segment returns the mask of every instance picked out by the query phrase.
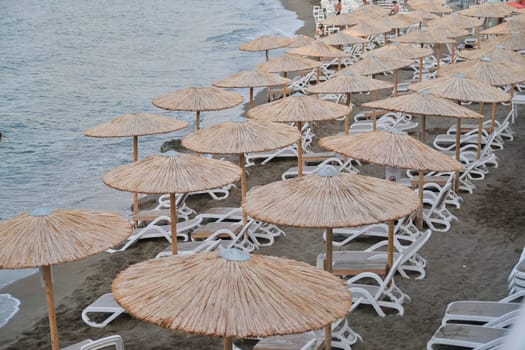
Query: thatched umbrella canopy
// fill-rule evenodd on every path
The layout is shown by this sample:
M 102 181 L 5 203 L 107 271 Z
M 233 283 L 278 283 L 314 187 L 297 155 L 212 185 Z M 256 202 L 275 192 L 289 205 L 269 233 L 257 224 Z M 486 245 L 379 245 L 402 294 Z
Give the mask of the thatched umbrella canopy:
M 308 88 L 307 91 L 311 93 L 326 94 L 341 94 L 343 93 L 347 95 L 347 106 L 351 107 L 351 95 L 352 93 L 373 91 L 395 87 L 394 84 L 380 80 L 374 79 L 368 77 L 355 74 L 349 72 L 345 74 L 338 75 L 334 78 Z M 350 113 L 345 118 L 345 134 L 349 134 L 350 120 Z
M 51 270 L 51 265 L 76 261 L 102 252 L 119 244 L 127 238 L 131 232 L 131 227 L 127 219 L 119 215 L 97 211 L 89 210 L 54 209 L 40 208 L 28 213 L 24 213 L 10 219 L 0 221 L 0 269 L 15 269 L 41 267 L 44 274 L 52 349 L 59 350 L 59 344 L 54 303 Z
M 459 37 L 468 35 L 469 31 L 466 30 L 456 26 L 446 23 L 435 23 L 433 24 L 429 24 L 429 28 L 434 31 L 439 32 L 441 36 L 442 35 L 448 38 L 455 39 Z
M 352 13 L 350 14 L 351 13 L 347 14 L 343 14 L 336 16 L 329 17 L 325 19 L 320 21 L 320 24 L 330 26 L 340 26 L 338 27 L 347 26 L 351 26 L 360 23 L 360 16 L 358 16 Z
M 493 27 L 483 30 L 480 34 L 491 35 L 499 35 L 510 34 L 513 32 L 518 32 L 525 36 L 525 22 L 519 21 L 508 21 Z
M 398 42 L 394 42 L 385 46 L 375 49 L 364 54 L 365 58 L 371 55 L 374 55 L 380 57 L 388 57 L 400 59 L 417 59 L 425 57 L 432 54 L 433 50 L 430 48 L 423 48 L 405 44 L 402 44 Z
M 428 23 L 431 26 L 440 23 L 444 23 L 450 25 L 460 28 L 466 29 L 475 28 L 482 26 L 484 21 L 482 19 L 461 15 L 457 13 L 452 14 L 447 16 L 440 17 Z
M 292 80 L 274 74 L 258 71 L 242 71 L 238 73 L 218 81 L 212 83 L 213 86 L 223 88 L 250 88 L 250 97 L 249 108 L 253 108 L 253 89 L 256 87 L 266 87 L 283 85 L 283 87 Z
M 436 54 L 437 58 L 437 71 L 439 75 L 440 64 L 441 50 L 441 44 L 454 43 L 455 41 L 435 31 L 427 31 L 426 29 L 422 29 L 418 31 L 413 31 L 409 33 L 391 40 L 394 41 L 403 43 L 422 44 L 431 44 L 436 46 L 437 50 Z
M 457 73 L 452 75 L 437 79 L 430 80 L 419 83 L 411 84 L 408 88 L 413 91 L 418 91 L 427 90 L 433 95 L 445 98 L 467 102 L 490 103 L 497 103 L 511 100 L 510 95 L 495 87 L 477 80 L 468 78 L 463 73 Z
M 372 75 L 394 70 L 394 95 L 397 95 L 398 69 L 404 67 L 408 66 L 415 61 L 411 59 L 401 59 L 387 56 L 367 55 L 365 58 L 340 71 L 338 75 L 346 74 L 350 72 L 361 75 Z
M 85 131 L 86 136 L 102 138 L 125 137 L 133 137 L 133 161 L 138 161 L 138 136 L 168 133 L 182 129 L 188 126 L 188 122 L 180 121 L 176 119 L 148 113 L 138 113 L 134 114 L 127 114 L 123 115 Z M 133 209 L 134 215 L 138 215 L 138 193 L 134 192 L 134 204 Z
M 413 11 L 411 11 L 403 13 L 403 15 L 408 16 L 410 16 L 418 20 L 418 22 L 422 22 L 418 19 L 424 20 L 430 20 L 440 18 L 440 17 L 430 12 L 420 8 L 421 9 L 416 9 Z
M 288 72 L 296 72 L 314 69 L 319 67 L 323 64 L 321 62 L 294 55 L 285 54 L 281 56 L 275 57 L 264 63 L 257 66 L 257 70 L 260 71 L 274 73 L 282 73 L 286 76 Z
M 445 67 L 442 71 L 442 75 L 448 75 L 458 73 L 462 73 L 467 77 L 481 81 L 494 86 L 499 86 L 503 85 L 520 83 L 525 81 L 525 71 L 521 65 L 508 62 L 495 61 L 488 57 L 485 56 L 477 60 L 472 60 L 458 64 Z
M 311 44 L 317 40 L 313 38 L 305 35 L 297 35 L 292 38 L 293 42 L 286 47 L 291 48 L 292 48 L 305 46 Z
M 348 34 L 359 37 L 367 37 L 371 35 L 384 34 L 392 30 L 392 27 L 388 26 L 388 25 L 378 21 L 376 22 L 371 19 L 368 21 L 364 21 L 348 29 L 344 30 L 345 33 Z
M 419 115 L 424 116 L 453 117 L 459 120 L 464 118 L 471 119 L 478 119 L 482 123 L 483 116 L 449 100 L 431 95 L 428 91 L 424 90 L 420 92 L 371 102 L 363 104 L 364 107 Z M 424 140 L 425 124 L 423 119 L 421 123 L 421 139 Z M 459 138 L 458 136 L 456 147 L 457 149 L 456 158 L 459 162 Z M 374 120 L 374 131 L 375 129 L 375 118 Z
M 240 50 L 245 51 L 256 52 L 261 51 L 265 51 L 266 61 L 269 59 L 268 52 L 270 50 L 285 47 L 292 43 L 293 39 L 279 36 L 262 36 L 241 45 L 240 46 Z
M 148 260 L 131 266 L 119 274 L 113 282 L 112 290 L 116 300 L 134 317 L 172 330 L 225 338 L 225 349 L 232 350 L 232 338 L 261 337 L 298 333 L 320 328 L 346 315 L 351 305 L 351 295 L 341 279 L 305 263 L 278 257 L 259 255 L 251 255 L 235 249 L 227 249 L 220 252 L 213 252 Z M 328 337 L 327 349 L 332 342 Z
M 466 50 L 460 51 L 459 56 L 470 60 L 478 60 L 484 57 L 489 57 L 492 61 L 502 62 L 517 63 L 515 64 L 525 65 L 525 57 L 502 45 L 498 45 L 494 47 L 489 47 L 477 50 Z
M 390 10 L 380 6 L 373 4 L 367 4 L 369 5 L 364 5 L 358 8 L 353 10 L 352 13 L 356 16 L 380 17 L 382 17 L 387 16 L 390 12 Z
M 236 181 L 240 178 L 241 170 L 238 166 L 226 161 L 212 159 L 169 151 L 161 155 L 151 156 L 139 161 L 114 168 L 104 175 L 103 180 L 106 185 L 122 191 L 156 194 L 170 193 L 170 207 L 172 242 L 173 255 L 177 255 L 177 240 L 176 236 L 177 210 L 175 202 L 175 193 L 186 193 L 211 189 L 219 188 Z
M 426 7 L 424 6 L 419 8 L 425 9 L 424 10 L 432 13 L 443 14 L 449 14 L 453 12 L 453 9 L 447 6 L 443 5 L 437 5 L 433 6 Z M 412 6 L 416 9 L 419 7 L 415 6 Z
M 320 40 L 316 40 L 314 43 L 305 46 L 292 49 L 287 51 L 288 54 L 304 56 L 316 57 L 320 58 L 324 57 L 335 58 L 340 58 L 349 56 L 349 54 L 341 50 L 337 49 L 330 45 Z
M 513 10 L 505 8 L 501 6 L 497 3 L 486 3 L 481 5 L 474 5 L 464 10 L 458 11 L 458 14 L 471 17 L 488 18 L 502 18 L 512 14 Z
M 494 46 L 500 45 L 504 46 L 515 51 L 525 50 L 525 34 L 518 32 L 513 32 L 509 35 L 504 35 L 485 41 L 485 46 L 489 48 Z
M 414 24 L 418 23 L 421 19 L 415 20 L 417 19 L 411 16 L 403 16 L 402 14 L 398 13 L 399 14 L 384 17 L 381 21 L 387 26 L 392 28 L 393 29 L 397 29 L 406 28 Z
M 412 7 L 421 7 L 440 6 L 445 5 L 447 2 L 447 0 L 411 0 L 409 6 Z
M 196 88 L 192 87 L 179 90 L 156 98 L 152 100 L 153 105 L 159 108 L 168 110 L 187 111 L 192 111 L 196 112 L 196 129 L 200 129 L 200 113 L 203 111 L 216 111 L 235 107 L 243 102 L 243 97 L 239 94 L 210 87 L 202 87 Z
M 182 141 L 182 145 L 187 148 L 197 152 L 215 154 L 239 154 L 240 157 L 239 162 L 242 170 L 241 174 L 242 204 L 244 204 L 247 189 L 245 167 L 245 153 L 258 152 L 262 152 L 285 147 L 297 142 L 301 136 L 300 132 L 295 128 L 286 124 L 257 120 L 244 119 L 241 121 L 231 121 L 200 130 L 186 136 Z M 243 220 L 245 225 L 247 222 L 247 216 L 243 211 Z
M 269 121 L 292 123 L 297 123 L 298 130 L 301 131 L 303 122 L 320 121 L 333 120 L 351 113 L 351 108 L 347 106 L 331 102 L 326 101 L 309 96 L 291 96 L 270 103 L 258 106 L 248 111 L 247 115 L 252 118 Z M 302 141 L 299 137 L 298 144 L 298 171 L 300 177 L 302 174 Z
M 463 164 L 432 148 L 403 132 L 395 131 L 376 131 L 354 135 L 351 137 L 344 135 L 331 136 L 320 139 L 319 144 L 324 148 L 344 155 L 348 157 L 379 165 L 404 169 L 410 169 L 419 170 L 419 197 L 422 205 L 423 203 L 423 190 L 424 171 L 432 171 L 443 172 L 460 171 L 464 169 Z
M 134 161 L 138 160 L 138 136 L 160 134 L 173 132 L 187 127 L 188 123 L 183 121 L 154 114 L 141 112 L 133 114 L 125 114 L 118 117 L 107 122 L 86 130 L 84 134 L 91 137 L 102 138 L 133 137 L 133 147 Z
M 325 43 L 331 45 L 340 46 L 347 45 L 351 45 L 362 44 L 366 43 L 366 40 L 349 34 L 343 31 L 340 31 L 328 36 L 321 39 L 320 40 Z
M 339 227 L 353 227 L 389 221 L 393 228 L 393 220 L 403 217 L 415 211 L 420 205 L 418 197 L 411 189 L 388 181 L 370 177 L 338 172 L 332 167 L 321 169 L 319 173 L 272 183 L 250 190 L 247 196 L 247 202 L 244 208 L 251 217 L 262 221 L 281 225 L 314 228 L 324 228 L 327 232 L 327 260 L 326 269 L 331 271 L 331 252 L 332 246 L 331 229 Z M 389 266 L 391 266 L 393 249 L 393 230 L 389 234 Z

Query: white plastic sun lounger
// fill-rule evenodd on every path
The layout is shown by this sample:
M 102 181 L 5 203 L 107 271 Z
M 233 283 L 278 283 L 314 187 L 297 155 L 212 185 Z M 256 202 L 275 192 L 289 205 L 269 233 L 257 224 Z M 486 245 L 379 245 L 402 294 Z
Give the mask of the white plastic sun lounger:
M 82 320 L 88 325 L 95 328 L 102 328 L 106 326 L 115 319 L 122 314 L 125 313 L 125 309 L 120 306 L 115 300 L 112 293 L 106 293 L 101 296 L 88 306 L 82 311 Z M 100 321 L 95 321 L 90 318 L 90 314 L 103 314 L 108 316 Z
M 95 340 L 88 339 L 78 343 L 62 348 L 62 350 L 94 350 L 103 349 L 107 350 L 111 349 L 118 350 L 124 350 L 124 343 L 120 335 L 114 335 Z
M 442 320 L 442 325 L 462 321 L 485 323 L 495 320 L 512 312 L 519 310 L 521 303 L 498 301 L 500 302 L 484 301 L 457 301 L 448 304 L 445 314 Z

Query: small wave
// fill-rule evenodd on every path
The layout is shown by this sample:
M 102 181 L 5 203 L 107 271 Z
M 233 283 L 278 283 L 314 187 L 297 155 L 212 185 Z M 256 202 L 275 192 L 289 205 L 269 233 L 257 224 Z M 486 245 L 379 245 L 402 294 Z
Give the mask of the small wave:
M 7 324 L 7 323 L 19 310 L 20 301 L 9 294 L 0 294 L 0 328 Z

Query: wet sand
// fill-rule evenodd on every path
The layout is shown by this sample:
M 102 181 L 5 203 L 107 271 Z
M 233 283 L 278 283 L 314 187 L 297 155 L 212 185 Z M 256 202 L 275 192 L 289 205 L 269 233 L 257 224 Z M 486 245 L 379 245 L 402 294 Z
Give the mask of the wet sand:
M 392 313 L 383 318 L 378 317 L 371 307 L 361 306 L 350 316 L 352 328 L 362 336 L 364 341 L 353 346 L 354 349 L 422 349 L 439 325 L 447 303 L 461 299 L 498 300 L 506 295 L 506 277 L 517 260 L 525 243 L 522 228 L 525 224 L 524 196 L 525 190 L 524 170 L 525 150 L 522 144 L 525 132 L 522 119 L 513 125 L 516 140 L 505 143 L 505 149 L 497 152 L 500 164 L 499 168 L 491 168 L 485 181 L 477 181 L 474 194 L 462 194 L 464 200 L 460 209 L 450 209 L 459 219 L 448 233 L 435 232 L 420 254 L 428 260 L 427 275 L 423 280 L 396 278 L 396 284 L 413 299 L 405 307 L 405 315 L 401 317 Z M 153 257 L 168 245 L 165 240 L 150 240 L 140 242 L 122 253 L 100 255 L 75 263 L 57 266 L 54 271 L 55 279 L 55 293 L 60 344 L 64 346 L 86 338 L 94 339 L 113 334 L 119 334 L 124 338 L 126 349 L 222 349 L 222 340 L 173 332 L 133 319 L 127 315 L 121 316 L 104 329 L 90 328 L 81 321 L 81 310 L 102 294 L 111 291 L 111 282 L 117 274 L 131 264 Z M 50 349 L 50 344 L 44 291 L 37 276 L 32 276 L 9 286 L 0 292 L 13 294 L 21 299 L 21 310 L 6 326 L 0 329 L 0 349 Z M 278 239 L 273 246 L 260 248 L 260 253 L 287 257 L 315 264 L 315 256 L 325 250 L 320 231 L 291 228 L 284 228 L 288 235 Z M 282 172 L 295 164 L 291 159 L 249 168 L 249 187 L 279 180 Z M 282 0 L 286 7 L 297 12 L 299 18 L 305 21 L 305 26 L 298 33 L 313 35 L 312 5 L 318 3 L 310 0 Z M 188 205 L 200 212 L 212 206 L 235 206 L 240 202 L 240 191 L 236 188 L 226 201 L 215 202 L 206 197 L 190 198 Z M 335 134 L 343 130 L 343 121 L 315 123 L 314 133 L 319 137 Z M 453 122 L 452 120 L 435 120 L 429 117 L 427 140 Z M 380 174 L 382 170 L 377 167 L 366 166 L 363 174 Z M 368 98 L 364 94 L 352 100 L 358 104 Z M 506 107 L 498 106 L 500 120 L 506 113 Z M 249 349 L 254 342 L 239 343 L 245 349 Z M 343 249 L 355 249 L 355 245 L 348 245 Z M 265 98 L 258 96 L 259 103 Z M 519 112 L 525 113 L 523 106 Z

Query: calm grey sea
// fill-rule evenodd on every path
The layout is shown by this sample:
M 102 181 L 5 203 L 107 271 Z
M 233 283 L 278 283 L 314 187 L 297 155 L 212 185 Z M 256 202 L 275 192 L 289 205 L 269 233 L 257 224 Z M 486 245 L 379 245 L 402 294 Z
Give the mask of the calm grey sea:
M 243 70 L 254 70 L 256 64 L 264 61 L 264 53 L 241 52 L 238 45 L 261 35 L 292 35 L 302 24 L 295 13 L 285 10 L 278 0 L 226 0 L 220 1 L 198 0 L 191 1 L 173 0 L 103 0 L 77 1 L 55 0 L 2 0 L 0 4 L 0 131 L 4 135 L 0 144 L 0 218 L 5 219 L 40 206 L 101 209 L 127 213 L 132 196 L 106 187 L 101 179 L 105 172 L 132 159 L 132 139 L 94 139 L 83 136 L 84 130 L 122 114 L 147 111 L 179 118 L 191 123 L 190 129 L 173 134 L 140 138 L 139 158 L 157 153 L 162 142 L 193 130 L 194 114 L 162 111 L 150 105 L 153 97 L 190 86 L 210 86 L 211 82 Z M 227 111 L 203 113 L 204 126 L 238 116 L 243 110 L 242 106 Z M 16 301 L 0 294 L 0 326 L 17 308 Z M 21 276 L 21 272 L 0 271 L 0 287 Z M 246 96 L 248 91 L 236 90 Z

